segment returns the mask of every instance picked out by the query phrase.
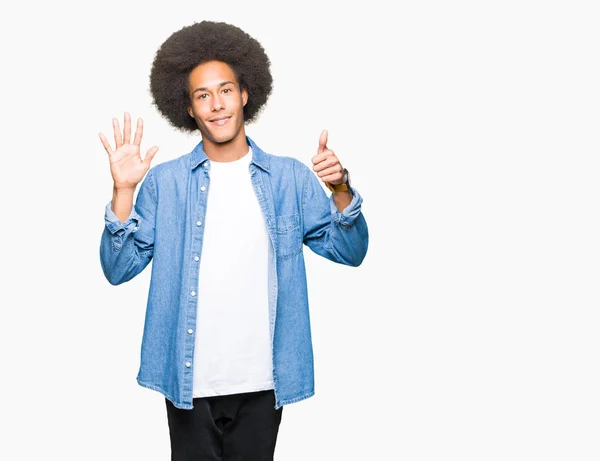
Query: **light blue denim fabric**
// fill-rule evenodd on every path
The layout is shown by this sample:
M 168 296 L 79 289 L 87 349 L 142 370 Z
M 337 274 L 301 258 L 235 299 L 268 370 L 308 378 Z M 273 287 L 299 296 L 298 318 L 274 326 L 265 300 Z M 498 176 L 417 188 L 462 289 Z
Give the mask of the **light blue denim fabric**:
M 100 251 L 101 266 L 108 281 L 114 285 L 124 283 L 136 276 L 153 260 L 141 350 L 141 360 L 137 381 L 140 385 L 160 392 L 178 408 L 193 409 L 193 359 L 195 342 L 198 276 L 202 252 L 204 221 L 210 184 L 210 162 L 200 142 L 191 153 L 152 167 L 140 185 L 135 204 L 128 219 L 121 223 L 112 211 L 110 201 L 105 208 L 105 227 L 101 236 Z M 340 213 L 313 171 L 297 159 L 265 153 L 247 136 L 247 143 L 252 147 L 252 161 L 249 167 L 252 183 L 266 222 L 271 243 L 269 258 L 269 312 L 276 408 L 311 397 L 314 393 L 314 369 L 303 243 L 316 253 L 332 261 L 351 266 L 359 266 L 366 255 L 368 244 L 368 227 L 361 211 L 362 196 L 353 188 L 353 201 Z M 239 232 L 244 233 L 244 222 L 239 222 Z

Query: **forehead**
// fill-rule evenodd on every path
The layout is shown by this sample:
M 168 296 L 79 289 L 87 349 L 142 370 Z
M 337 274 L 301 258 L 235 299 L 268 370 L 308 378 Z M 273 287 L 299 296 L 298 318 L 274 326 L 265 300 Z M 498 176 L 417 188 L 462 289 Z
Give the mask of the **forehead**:
M 215 86 L 224 81 L 231 81 L 237 83 L 237 79 L 233 70 L 228 64 L 220 61 L 209 61 L 199 65 L 192 70 L 189 76 L 190 90 L 201 87 L 208 87 Z

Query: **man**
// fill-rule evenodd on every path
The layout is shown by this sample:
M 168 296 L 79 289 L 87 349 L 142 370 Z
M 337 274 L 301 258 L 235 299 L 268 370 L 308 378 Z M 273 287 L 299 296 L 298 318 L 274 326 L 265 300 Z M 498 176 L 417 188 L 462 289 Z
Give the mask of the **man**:
M 350 185 L 347 171 L 327 144 L 327 130 L 321 133 L 312 171 L 297 159 L 267 154 L 245 134 L 245 124 L 255 120 L 272 90 L 270 63 L 260 43 L 241 30 L 229 24 L 203 21 L 174 32 L 159 48 L 151 69 L 150 84 L 155 106 L 175 127 L 188 132 L 199 130 L 202 140 L 191 153 L 149 168 L 158 147 L 150 148 L 143 159 L 139 156 L 144 124 L 139 118 L 132 143 L 130 114 L 125 113 L 123 133 L 117 119 L 113 119 L 115 150 L 100 132 L 102 143 L 108 154 L 114 183 L 112 200 L 106 207 L 100 254 L 103 271 L 110 284 L 122 284 L 137 275 L 153 260 L 143 338 L 138 383 L 165 395 L 173 460 L 272 460 L 283 406 L 314 395 L 313 361 L 303 244 L 325 258 L 346 265 L 359 266 L 367 253 L 368 229 L 361 211 L 362 196 Z M 329 197 L 317 177 L 332 191 Z M 141 181 L 134 207 L 134 192 Z

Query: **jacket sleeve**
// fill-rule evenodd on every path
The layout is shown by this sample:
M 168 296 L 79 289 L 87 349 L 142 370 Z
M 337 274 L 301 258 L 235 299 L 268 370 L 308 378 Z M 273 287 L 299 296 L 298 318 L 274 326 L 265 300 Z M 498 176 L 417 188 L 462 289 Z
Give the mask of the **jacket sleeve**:
M 111 209 L 112 201 L 105 206 L 105 226 L 101 237 L 100 248 L 100 261 L 105 276 L 112 285 L 117 285 L 128 281 L 140 273 L 149 263 L 153 255 L 154 243 L 155 218 L 157 203 L 157 199 L 153 173 L 153 169 L 150 169 L 140 187 L 135 203 L 129 216 L 124 222 L 120 222 Z
M 366 222 L 361 210 L 362 198 L 356 189 L 352 188 L 353 197 L 351 202 L 341 213 L 337 208 L 333 199 L 333 194 L 328 196 L 314 173 L 306 166 L 302 197 L 303 235 L 303 242 L 315 253 L 335 262 L 351 266 L 359 266 L 366 255 L 368 246 L 368 230 Z

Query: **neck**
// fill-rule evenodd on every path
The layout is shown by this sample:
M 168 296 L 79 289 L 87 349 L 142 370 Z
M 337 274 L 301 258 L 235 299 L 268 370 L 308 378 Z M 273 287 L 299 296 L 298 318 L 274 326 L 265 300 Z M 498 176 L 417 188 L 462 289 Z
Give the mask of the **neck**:
M 238 160 L 247 154 L 249 149 L 248 143 L 246 141 L 245 131 L 243 129 L 232 139 L 223 143 L 219 143 L 203 138 L 204 144 L 204 150 L 209 159 L 216 162 L 230 162 Z

